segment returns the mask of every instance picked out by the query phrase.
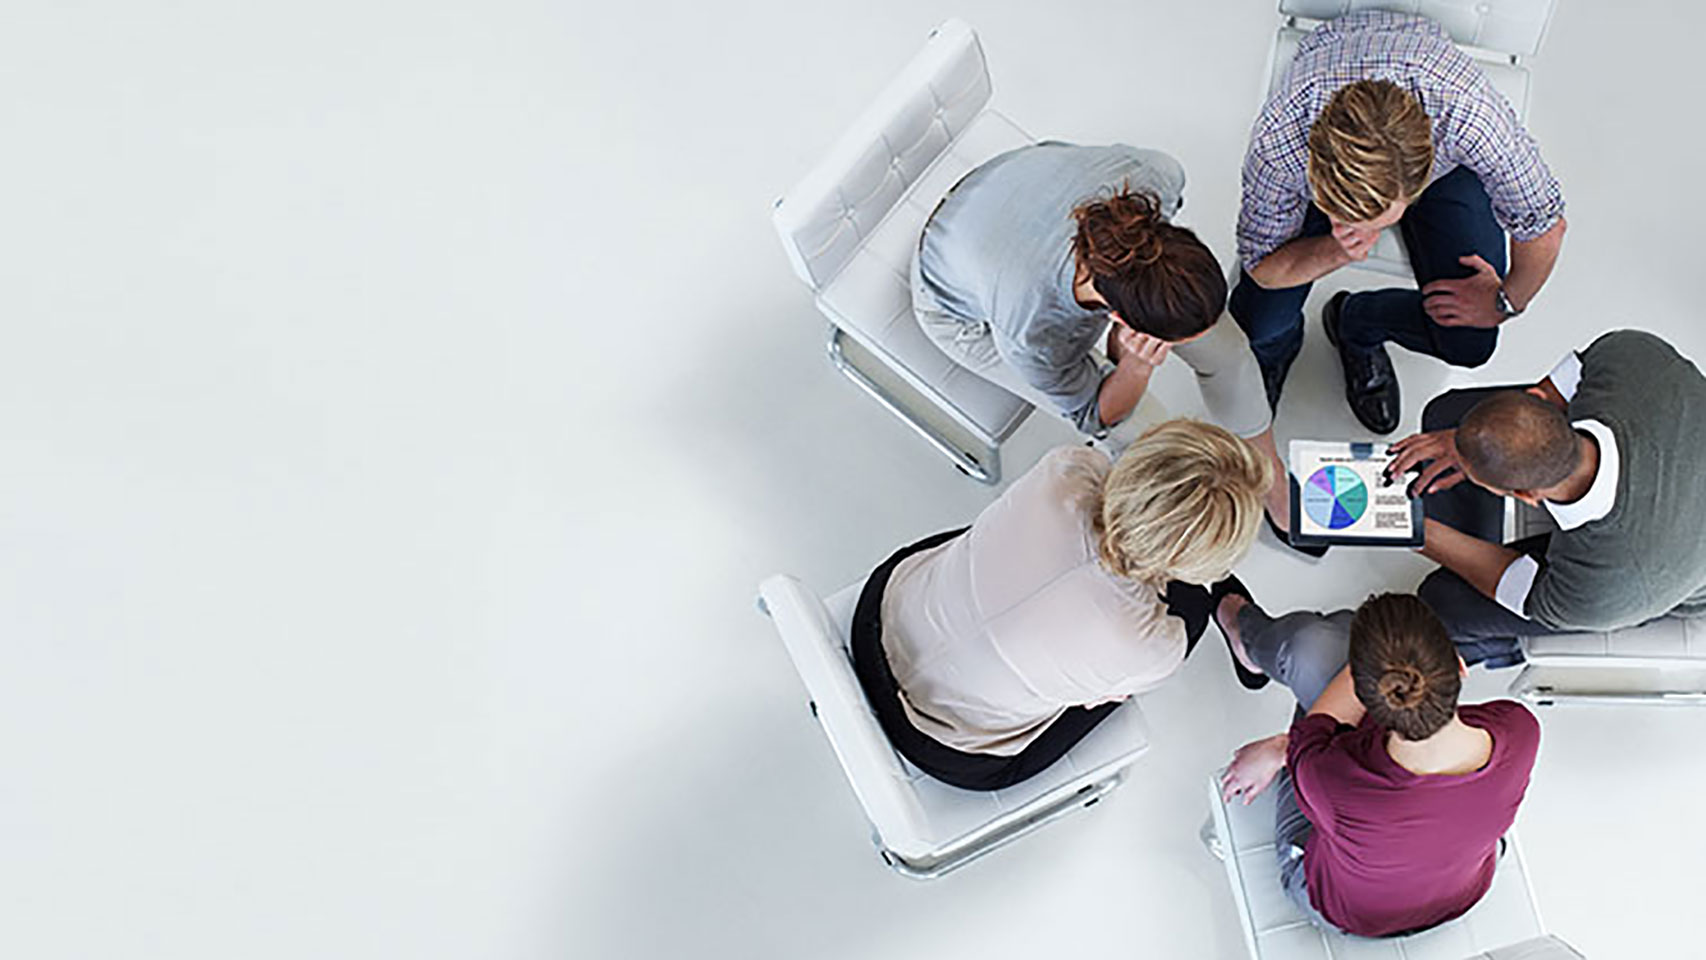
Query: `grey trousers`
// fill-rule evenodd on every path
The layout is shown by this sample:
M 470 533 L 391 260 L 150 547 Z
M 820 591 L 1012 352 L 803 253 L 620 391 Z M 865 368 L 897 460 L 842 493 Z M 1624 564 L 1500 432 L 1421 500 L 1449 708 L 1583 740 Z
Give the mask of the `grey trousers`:
M 1275 619 L 1251 604 L 1244 607 L 1239 616 L 1240 635 L 1252 660 L 1267 674 L 1290 689 L 1299 703 L 1298 716 L 1316 701 L 1348 661 L 1349 627 L 1353 613 L 1347 610 L 1328 614 L 1294 612 Z M 1316 926 L 1333 927 L 1310 903 L 1305 874 L 1303 852 L 1313 829 L 1297 802 L 1291 771 L 1284 769 L 1275 781 L 1275 846 L 1282 886 L 1288 897 Z

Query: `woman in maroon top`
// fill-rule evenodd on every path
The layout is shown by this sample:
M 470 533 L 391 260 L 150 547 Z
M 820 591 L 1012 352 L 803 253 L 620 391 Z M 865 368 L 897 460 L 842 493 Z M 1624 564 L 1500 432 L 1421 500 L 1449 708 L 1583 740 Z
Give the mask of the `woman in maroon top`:
M 1284 733 L 1240 747 L 1222 779 L 1225 798 L 1248 801 L 1277 779 L 1276 844 L 1284 889 L 1312 919 L 1361 936 L 1391 936 L 1425 929 L 1465 913 L 1490 888 L 1504 833 L 1509 830 L 1527 786 L 1540 739 L 1537 721 L 1523 705 L 1507 700 L 1459 707 L 1457 700 L 1465 669 L 1440 621 L 1424 603 L 1408 594 L 1374 596 L 1353 613 L 1295 613 L 1271 619 L 1245 595 L 1220 597 L 1215 618 L 1229 641 L 1247 687 L 1278 678 L 1310 709 Z

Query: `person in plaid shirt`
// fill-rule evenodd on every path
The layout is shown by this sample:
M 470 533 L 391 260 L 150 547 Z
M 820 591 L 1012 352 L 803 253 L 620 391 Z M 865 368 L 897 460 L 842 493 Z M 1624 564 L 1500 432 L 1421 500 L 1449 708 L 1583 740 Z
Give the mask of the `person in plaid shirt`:
M 1304 39 L 1291 66 L 1254 125 L 1242 176 L 1243 195 L 1237 233 L 1242 272 L 1229 306 L 1256 353 L 1271 404 L 1276 406 L 1286 373 L 1302 345 L 1303 306 L 1312 282 L 1343 266 L 1365 259 L 1382 229 L 1401 229 L 1419 287 L 1337 293 L 1323 309 L 1323 326 L 1341 355 L 1349 404 L 1363 425 L 1378 434 L 1391 433 L 1399 423 L 1400 393 L 1384 344 L 1389 341 L 1459 366 L 1476 367 L 1492 356 L 1500 324 L 1524 311 L 1552 271 L 1566 228 L 1562 190 L 1508 102 L 1438 25 L 1424 18 L 1371 10 L 1327 22 Z

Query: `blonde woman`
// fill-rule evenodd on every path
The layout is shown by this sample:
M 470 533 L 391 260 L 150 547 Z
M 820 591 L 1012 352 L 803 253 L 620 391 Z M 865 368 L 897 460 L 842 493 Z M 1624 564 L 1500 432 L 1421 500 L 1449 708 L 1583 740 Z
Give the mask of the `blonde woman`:
M 1173 419 L 1146 432 L 1114 463 L 1094 448 L 1065 447 L 1054 450 L 981 513 L 969 529 L 937 535 L 898 551 L 873 573 L 861 593 L 853 625 L 852 648 L 856 672 L 886 733 L 902 755 L 933 777 L 966 789 L 993 790 L 1024 780 L 1051 765 L 1128 696 L 1151 689 L 1175 672 L 1205 628 L 1213 602 L 1205 585 L 1223 579 L 1247 550 L 1262 523 L 1264 493 L 1274 479 L 1271 459 L 1221 427 Z
M 1387 341 L 1459 366 L 1476 367 L 1492 356 L 1501 324 L 1523 312 L 1545 283 L 1558 255 L 1566 226 L 1562 190 L 1508 102 L 1438 25 L 1425 18 L 1381 11 L 1361 11 L 1326 22 L 1300 44 L 1297 55 L 1255 124 L 1243 170 L 1243 198 L 1237 232 L 1243 273 L 1231 296 L 1230 311 L 1249 337 L 1270 397 L 1277 401 L 1284 378 L 1303 341 L 1303 307 L 1313 281 L 1366 258 L 1383 229 L 1401 231 L 1419 287 L 1337 293 L 1323 308 L 1324 331 L 1339 351 L 1348 402 L 1363 426 L 1380 435 L 1397 427 L 1401 413 L 1398 383 L 1384 345 Z

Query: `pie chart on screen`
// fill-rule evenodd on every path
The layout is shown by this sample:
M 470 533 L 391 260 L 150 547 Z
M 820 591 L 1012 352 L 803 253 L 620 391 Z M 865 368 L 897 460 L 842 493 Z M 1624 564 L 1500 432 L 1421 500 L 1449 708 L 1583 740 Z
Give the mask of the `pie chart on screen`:
M 1345 467 L 1329 465 L 1316 470 L 1304 484 L 1301 496 L 1305 512 L 1309 518 L 1321 527 L 1336 530 L 1351 526 L 1363 516 L 1368 504 L 1368 490 L 1362 479 L 1353 471 Z

